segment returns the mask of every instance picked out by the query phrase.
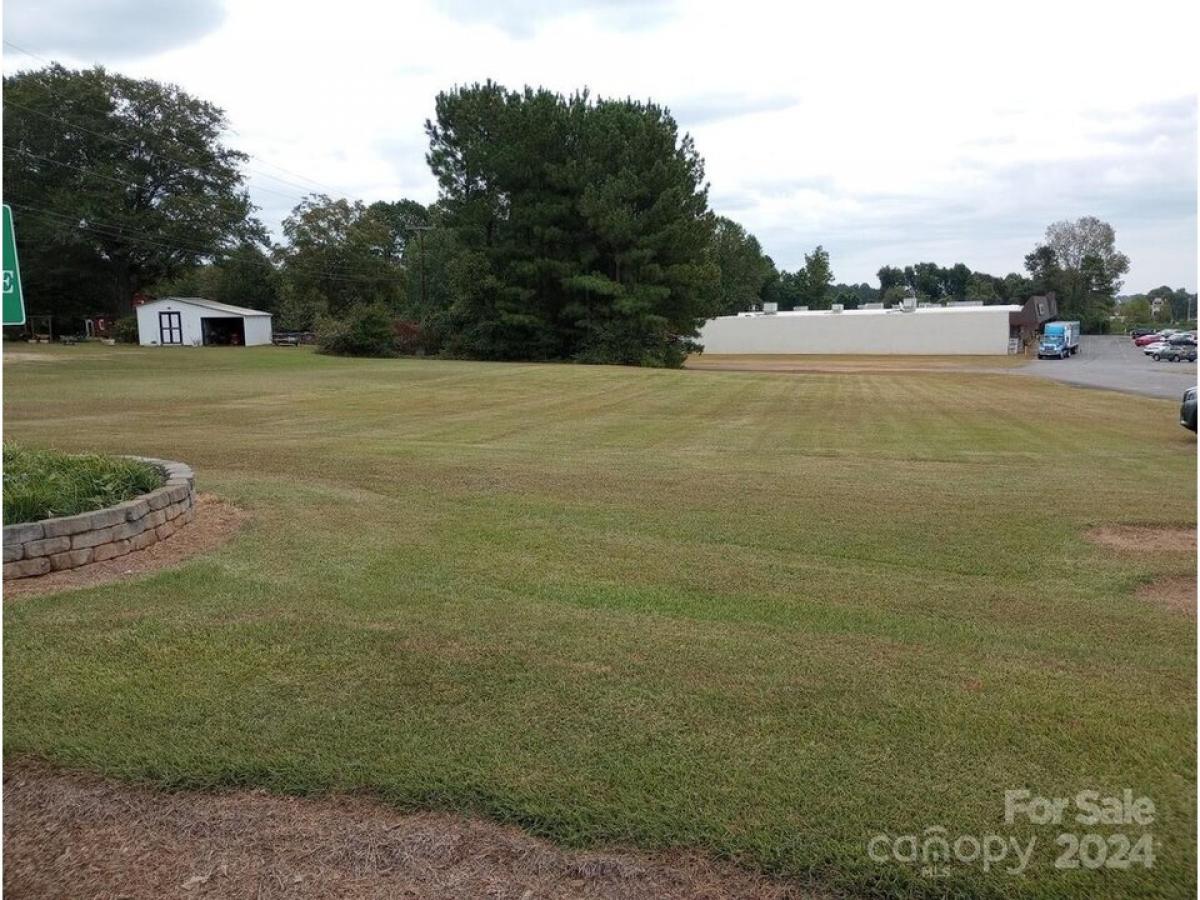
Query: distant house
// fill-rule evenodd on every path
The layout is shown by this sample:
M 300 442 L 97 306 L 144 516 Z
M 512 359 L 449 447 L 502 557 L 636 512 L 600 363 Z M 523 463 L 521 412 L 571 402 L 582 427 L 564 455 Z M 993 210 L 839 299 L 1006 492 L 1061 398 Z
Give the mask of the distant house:
M 202 298 L 167 297 L 147 301 L 136 307 L 139 341 L 142 346 L 252 346 L 272 343 L 271 313 L 224 304 Z

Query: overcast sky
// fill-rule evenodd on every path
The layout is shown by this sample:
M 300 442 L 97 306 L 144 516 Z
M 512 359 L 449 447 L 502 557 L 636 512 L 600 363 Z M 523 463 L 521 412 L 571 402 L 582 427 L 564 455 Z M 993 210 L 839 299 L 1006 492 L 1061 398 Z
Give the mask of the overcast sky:
M 427 0 L 420 2 L 204 0 L 8 0 L 4 4 L 5 41 L 73 66 L 98 62 L 131 75 L 168 80 L 225 108 L 231 120 L 229 143 L 251 154 L 250 185 L 262 219 L 273 229 L 307 189 L 364 199 L 436 199 L 436 187 L 424 161 L 424 125 L 438 90 L 491 77 L 508 86 L 541 85 L 565 92 L 587 85 L 596 95 L 649 98 L 669 106 L 706 161 L 712 207 L 748 227 L 782 268 L 795 268 L 816 243 L 829 249 L 837 281 L 871 282 L 879 266 L 929 260 L 1003 274 L 1017 270 L 1052 220 L 1094 214 L 1112 223 L 1132 263 L 1125 290 L 1138 292 L 1164 283 L 1196 290 L 1197 15 L 1178 1 L 1128 4 L 1032 2 L 954 3 L 703 3 L 662 0 Z M 5 72 L 43 64 L 5 45 Z

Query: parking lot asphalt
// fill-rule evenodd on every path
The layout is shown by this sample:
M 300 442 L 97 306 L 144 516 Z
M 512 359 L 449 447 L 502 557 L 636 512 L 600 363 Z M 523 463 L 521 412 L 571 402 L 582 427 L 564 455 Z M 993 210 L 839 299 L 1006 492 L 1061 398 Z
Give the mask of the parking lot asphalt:
M 1082 336 L 1079 353 L 1067 360 L 1031 360 L 1027 365 L 1005 371 L 1035 375 L 1075 385 L 1108 389 L 1166 399 L 1180 399 L 1186 387 L 1197 385 L 1197 363 L 1155 361 L 1146 355 L 1125 336 L 1107 336 Z

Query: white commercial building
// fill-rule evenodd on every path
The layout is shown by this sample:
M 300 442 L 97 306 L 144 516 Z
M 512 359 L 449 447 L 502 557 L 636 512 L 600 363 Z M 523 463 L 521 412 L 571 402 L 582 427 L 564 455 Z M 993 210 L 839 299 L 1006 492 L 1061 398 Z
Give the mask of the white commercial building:
M 159 299 L 144 303 L 136 308 L 140 344 L 144 346 L 195 346 L 208 345 L 247 346 L 270 344 L 272 340 L 271 313 L 224 304 L 201 298 L 171 298 Z
M 1022 312 L 1021 305 L 977 305 L 914 307 L 910 302 L 906 308 L 802 311 L 745 313 L 708 320 L 701 329 L 699 340 L 708 354 L 895 354 L 918 355 L 1003 355 L 1010 352 L 1010 314 Z

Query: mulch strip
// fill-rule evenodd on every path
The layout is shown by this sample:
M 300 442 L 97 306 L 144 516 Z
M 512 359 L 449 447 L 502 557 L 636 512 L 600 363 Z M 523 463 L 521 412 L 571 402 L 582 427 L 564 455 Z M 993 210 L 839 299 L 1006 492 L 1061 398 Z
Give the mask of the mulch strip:
M 180 528 L 170 537 L 142 550 L 109 560 L 35 577 L 4 582 L 3 591 L 5 600 L 39 596 L 60 591 L 89 587 L 147 574 L 176 566 L 197 555 L 215 550 L 229 540 L 249 517 L 247 512 L 212 494 L 200 493 L 196 498 L 194 520 Z
M 294 799 L 257 792 L 161 792 L 83 774 L 65 772 L 29 759 L 7 761 L 4 776 L 4 888 L 8 897 L 162 898 L 167 897 L 244 898 L 464 898 L 667 898 L 780 898 L 824 896 L 691 853 L 586 852 L 562 849 L 517 829 L 465 816 L 442 813 L 405 814 L 376 801 L 352 795 Z

